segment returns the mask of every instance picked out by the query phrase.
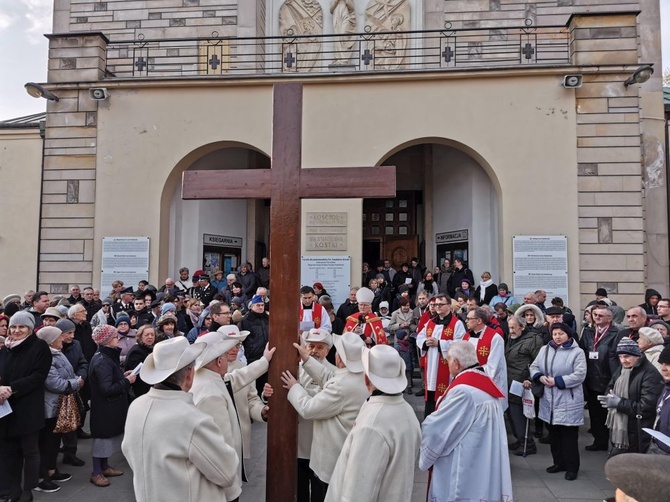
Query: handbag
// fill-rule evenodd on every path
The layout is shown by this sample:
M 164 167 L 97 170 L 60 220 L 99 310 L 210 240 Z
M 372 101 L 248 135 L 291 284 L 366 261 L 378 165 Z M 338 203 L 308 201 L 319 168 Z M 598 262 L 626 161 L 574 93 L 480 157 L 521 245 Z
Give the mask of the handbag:
M 539 399 L 543 396 L 545 389 L 545 385 L 541 382 L 537 381 L 532 381 L 531 391 L 534 396 Z M 548 347 L 545 351 L 545 364 L 544 368 L 547 372 L 548 356 Z
M 61 394 L 59 398 L 56 424 L 53 431 L 55 433 L 69 433 L 75 431 L 79 428 L 81 416 L 79 412 L 79 408 L 75 394 Z

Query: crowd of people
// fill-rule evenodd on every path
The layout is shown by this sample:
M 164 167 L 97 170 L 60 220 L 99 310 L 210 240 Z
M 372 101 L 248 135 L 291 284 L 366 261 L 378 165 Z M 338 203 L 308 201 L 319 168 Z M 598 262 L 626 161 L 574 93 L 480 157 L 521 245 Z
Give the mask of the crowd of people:
M 487 271 L 475 287 L 473 274 L 460 259 L 427 272 L 415 258 L 395 270 L 383 259 L 373 271 L 364 266 L 363 281 L 337 309 L 323 284 L 304 285 L 299 291 L 301 337 L 294 345 L 301 362 L 296 376 L 287 368 L 280 378 L 298 415 L 298 501 L 305 502 L 352 500 L 410 501 L 416 464 L 430 472 L 428 500 L 512 500 L 509 454 L 527 457 L 538 452 L 537 442 L 550 445 L 553 462 L 547 473 L 565 472 L 565 480 L 577 479 L 581 461 L 577 438 L 587 408 L 593 442 L 586 451 L 608 451 L 611 457 L 635 453 L 670 458 L 670 445 L 662 440 L 670 431 L 670 300 L 650 289 L 643 302 L 624 311 L 599 288 L 579 319 L 558 297 L 548 301 L 545 291 L 526 292 L 520 302 L 506 284 L 495 285 Z M 91 439 L 91 484 L 103 488 L 125 473 L 109 464 L 110 457 L 121 450 L 132 468 L 136 500 L 238 500 L 247 477 L 243 461 L 250 456 L 251 423 L 271 419 L 272 388 L 266 381 L 274 350 L 269 347 L 269 260 L 265 257 L 257 273 L 248 262 L 232 273 L 179 270 L 178 279 L 167 278 L 159 288 L 142 280 L 135 288 L 116 281 L 107 297 L 90 287 L 71 286 L 69 298 L 34 290 L 4 297 L 0 317 L 0 445 L 0 494 L 10 501 L 32 500 L 32 490 L 55 493 L 72 476 L 58 466 L 82 467 L 87 461 L 76 456 L 79 440 Z M 424 420 L 421 425 L 402 393 L 414 393 L 425 398 Z M 528 395 L 535 404 L 533 426 L 529 428 Z M 415 393 L 415 369 L 421 377 Z M 654 438 L 644 428 L 661 433 Z

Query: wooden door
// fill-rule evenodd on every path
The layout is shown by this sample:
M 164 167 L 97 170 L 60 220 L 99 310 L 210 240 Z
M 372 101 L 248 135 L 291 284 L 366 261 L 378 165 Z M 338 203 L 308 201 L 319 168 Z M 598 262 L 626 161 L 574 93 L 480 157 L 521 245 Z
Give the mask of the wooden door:
M 418 236 L 412 235 L 413 236 L 399 237 L 388 237 L 384 240 L 383 247 L 383 256 L 389 259 L 392 267 L 398 270 L 403 263 L 409 263 L 412 257 L 417 256 L 418 252 Z

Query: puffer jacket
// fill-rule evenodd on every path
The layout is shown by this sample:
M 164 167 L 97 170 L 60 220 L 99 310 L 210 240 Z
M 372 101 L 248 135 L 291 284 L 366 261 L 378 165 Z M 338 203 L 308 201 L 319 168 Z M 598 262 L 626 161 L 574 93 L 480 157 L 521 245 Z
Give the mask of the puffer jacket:
M 250 311 L 240 323 L 239 328 L 241 331 L 248 330 L 250 333 L 243 342 L 244 350 L 245 355 L 249 364 L 261 358 L 263 354 L 266 345 L 269 339 L 269 317 L 266 313 L 258 314 L 253 311 Z
M 641 428 L 653 428 L 658 400 L 663 390 L 663 379 L 660 373 L 643 354 L 632 368 L 629 383 L 628 398 L 622 398 L 617 407 L 617 412 L 628 414 L 628 431 L 629 447 L 626 453 L 645 453 L 651 440 L 651 436 L 643 432 Z M 621 366 L 613 375 L 608 388 L 609 392 L 614 387 L 614 383 L 621 375 Z
M 45 382 L 45 418 L 53 418 L 57 416 L 59 396 L 62 394 L 71 394 L 78 390 L 78 378 L 75 374 L 72 366 L 65 355 L 60 351 L 52 351 L 52 364 Z
M 523 331 L 525 332 L 534 332 L 540 335 L 545 345 L 551 341 L 551 335 L 548 329 L 544 324 L 545 320 L 544 315 L 539 307 L 534 304 L 524 304 L 517 309 L 514 315 L 519 319 L 524 319 L 524 312 L 531 310 L 535 315 L 535 321 L 532 326 L 527 324 Z
M 541 376 L 549 376 L 555 378 L 555 386 L 545 388 L 539 404 L 539 418 L 549 424 L 565 426 L 578 426 L 584 424 L 584 396 L 582 386 L 586 376 L 586 359 L 584 353 L 573 338 L 562 345 L 556 346 L 553 341 L 543 347 L 529 369 L 533 380 L 538 383 Z
M 529 366 L 536 358 L 543 345 L 541 337 L 537 334 L 533 332 L 526 332 L 516 339 L 509 339 L 505 349 L 505 356 L 507 367 L 507 383 L 509 388 L 513 380 L 521 382 L 530 378 Z M 521 398 L 513 394 L 509 394 L 508 399 L 511 402 L 521 404 Z
M 595 331 L 595 327 L 589 327 L 584 329 L 579 344 L 583 350 L 587 359 L 587 374 L 585 384 L 586 388 L 591 391 L 602 394 L 607 388 L 613 374 L 620 365 L 618 358 L 615 351 L 619 333 L 618 328 L 612 324 L 605 335 L 599 340 L 596 349 L 598 356 L 597 360 L 589 358 L 589 353 L 594 350 Z

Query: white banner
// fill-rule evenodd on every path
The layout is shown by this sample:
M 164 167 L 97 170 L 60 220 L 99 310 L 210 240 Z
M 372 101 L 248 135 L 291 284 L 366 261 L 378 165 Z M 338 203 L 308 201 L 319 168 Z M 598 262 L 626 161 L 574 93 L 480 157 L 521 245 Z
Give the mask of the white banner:
M 125 287 L 131 286 L 135 291 L 140 280 L 148 280 L 149 270 L 149 237 L 103 237 L 102 244 L 102 266 L 100 291 L 102 299 L 109 295 L 112 289 L 112 283 L 117 280 L 123 281 Z
M 550 300 L 555 297 L 561 297 L 567 307 L 568 303 L 568 273 L 567 236 L 513 236 L 513 261 L 514 295 L 521 303 L 526 293 L 538 290 L 545 290 L 547 294 L 547 305 L 550 305 Z
M 350 256 L 301 256 L 301 285 L 307 285 L 311 287 L 315 282 L 320 282 L 331 297 L 335 311 L 348 298 L 351 285 L 350 279 L 351 275 L 350 269 L 351 265 L 351 260 Z

